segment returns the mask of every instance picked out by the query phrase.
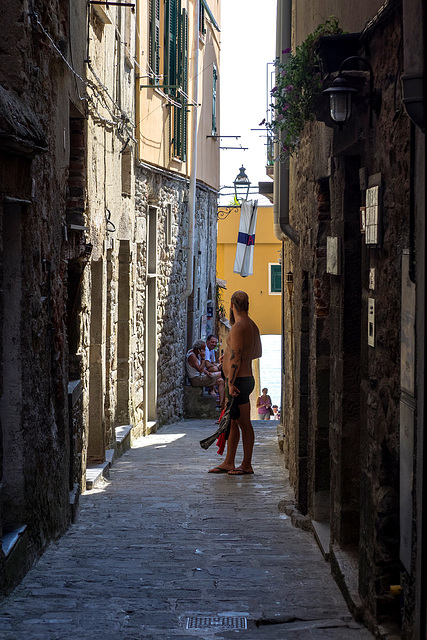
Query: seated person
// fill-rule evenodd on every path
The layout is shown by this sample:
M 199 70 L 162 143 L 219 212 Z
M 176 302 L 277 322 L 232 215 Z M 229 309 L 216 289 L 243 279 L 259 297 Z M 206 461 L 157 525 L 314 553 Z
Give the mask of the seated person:
M 216 372 L 220 371 L 221 367 L 216 361 L 215 353 L 215 349 L 218 343 L 218 338 L 211 334 L 207 337 L 206 344 L 206 352 L 205 350 L 206 366 L 207 370 L 212 372 Z
M 225 405 L 225 389 L 224 382 L 219 371 L 208 371 L 206 368 L 205 351 L 206 343 L 202 340 L 196 340 L 193 345 L 193 348 L 188 351 L 186 355 L 186 369 L 189 380 L 192 386 L 199 387 L 212 387 L 218 384 L 218 388 L 221 410 Z

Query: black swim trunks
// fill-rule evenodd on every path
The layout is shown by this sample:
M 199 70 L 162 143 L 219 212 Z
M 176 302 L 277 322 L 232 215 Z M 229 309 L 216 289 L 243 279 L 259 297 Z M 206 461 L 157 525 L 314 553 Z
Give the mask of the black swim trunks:
M 253 376 L 247 376 L 245 377 L 237 377 L 235 381 L 234 385 L 240 392 L 235 398 L 235 402 L 239 405 L 249 403 L 249 397 L 255 386 L 255 381 Z

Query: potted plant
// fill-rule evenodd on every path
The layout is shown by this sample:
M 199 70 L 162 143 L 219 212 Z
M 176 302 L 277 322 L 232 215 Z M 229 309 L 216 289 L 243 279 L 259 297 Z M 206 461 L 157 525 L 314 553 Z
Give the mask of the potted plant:
M 271 122 L 262 122 L 273 134 L 276 141 L 280 139 L 280 149 L 279 160 L 284 160 L 293 155 L 298 146 L 301 133 L 306 123 L 313 120 L 315 115 L 315 105 L 322 92 L 322 85 L 320 59 L 318 49 L 319 40 L 323 37 L 328 35 L 342 33 L 337 18 L 331 16 L 303 41 L 296 49 L 293 54 L 289 48 L 281 52 L 287 56 L 283 62 L 276 58 L 275 64 L 276 70 L 276 84 L 271 91 L 271 95 L 275 102 L 270 105 L 273 109 L 273 118 Z

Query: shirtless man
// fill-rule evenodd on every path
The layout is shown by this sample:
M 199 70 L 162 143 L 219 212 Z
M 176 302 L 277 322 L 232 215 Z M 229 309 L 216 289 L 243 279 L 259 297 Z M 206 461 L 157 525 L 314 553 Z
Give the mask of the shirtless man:
M 232 327 L 227 340 L 227 345 L 222 364 L 224 374 L 228 381 L 229 395 L 235 397 L 240 411 L 240 416 L 231 422 L 230 432 L 227 443 L 227 451 L 225 461 L 208 472 L 213 473 L 227 473 L 231 475 L 242 475 L 253 474 L 252 461 L 252 456 L 254 441 L 254 432 L 250 418 L 250 409 L 249 396 L 254 388 L 254 380 L 252 372 L 252 360 L 261 357 L 262 353 L 261 341 L 258 326 L 248 317 L 249 302 L 248 295 L 243 291 L 237 291 L 231 296 L 230 320 Z M 235 457 L 240 437 L 240 429 L 242 433 L 243 455 L 243 461 L 236 469 L 235 465 Z

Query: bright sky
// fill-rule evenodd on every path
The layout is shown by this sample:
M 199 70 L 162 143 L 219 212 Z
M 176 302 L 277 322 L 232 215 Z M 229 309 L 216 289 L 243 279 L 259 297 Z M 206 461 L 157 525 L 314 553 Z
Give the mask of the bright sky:
M 220 147 L 248 147 L 248 150 L 220 150 L 221 172 L 220 176 L 221 185 L 231 185 L 243 164 L 251 184 L 257 189 L 259 181 L 269 181 L 266 172 L 266 139 L 264 131 L 251 131 L 251 129 L 260 129 L 259 124 L 265 117 L 267 105 L 267 63 L 275 60 L 275 49 L 276 0 L 248 0 L 222 0 L 221 7 L 220 108 L 220 133 L 224 136 L 242 136 L 239 140 L 224 137 L 220 142 Z M 268 200 L 256 194 L 252 194 L 252 199 L 258 199 L 258 204 L 270 204 Z M 230 204 L 232 195 L 220 199 L 220 203 L 224 205 Z M 222 190 L 224 194 L 231 190 Z

